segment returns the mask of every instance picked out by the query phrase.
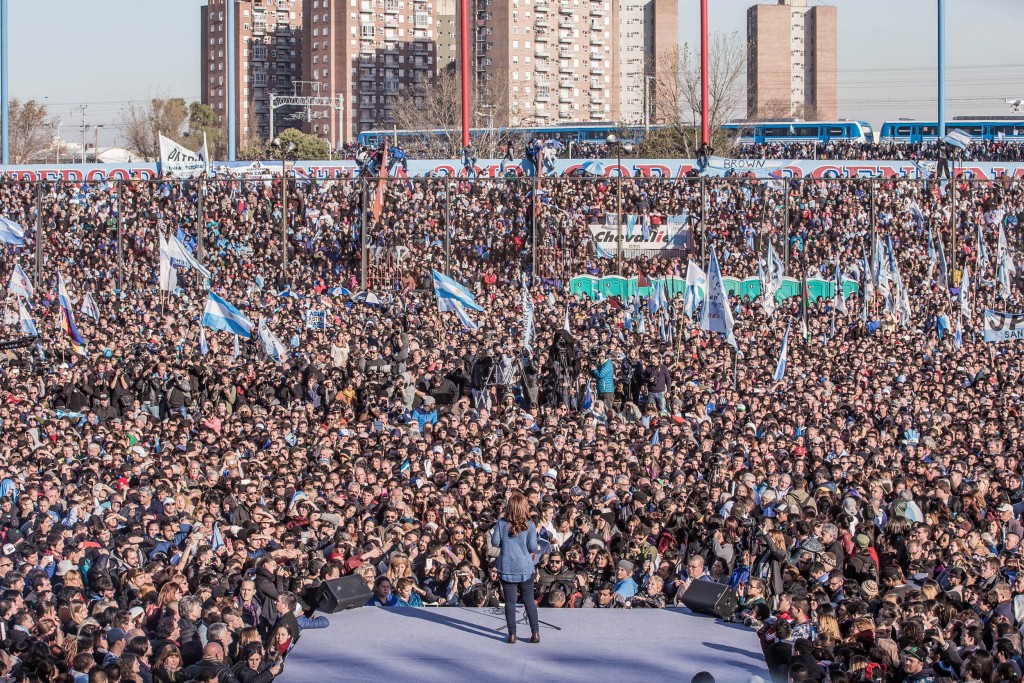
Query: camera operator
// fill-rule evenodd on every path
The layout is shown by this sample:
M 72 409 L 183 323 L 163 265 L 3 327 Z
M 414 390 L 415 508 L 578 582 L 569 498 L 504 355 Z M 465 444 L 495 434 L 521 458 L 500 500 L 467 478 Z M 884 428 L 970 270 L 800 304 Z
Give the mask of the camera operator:
M 491 399 L 487 389 L 487 383 L 494 369 L 494 357 L 489 349 L 483 349 L 480 354 L 472 354 L 472 363 L 468 368 L 469 384 L 474 409 L 491 408 Z
M 136 366 L 137 372 L 133 388 L 136 398 L 142 404 L 142 409 L 159 419 L 163 417 L 164 409 L 164 385 L 171 378 L 167 370 L 166 363 L 160 363 L 148 369 L 140 365 Z
M 188 408 L 191 402 L 192 388 L 190 380 L 184 371 L 179 371 L 170 375 L 163 386 L 166 404 L 166 410 L 168 414 L 177 414 L 186 419 L 189 417 Z
M 603 402 L 606 407 L 611 408 L 613 404 L 615 393 L 615 368 L 608 350 L 602 347 L 595 355 L 596 359 L 595 367 L 592 373 L 597 382 L 597 388 L 598 398 Z

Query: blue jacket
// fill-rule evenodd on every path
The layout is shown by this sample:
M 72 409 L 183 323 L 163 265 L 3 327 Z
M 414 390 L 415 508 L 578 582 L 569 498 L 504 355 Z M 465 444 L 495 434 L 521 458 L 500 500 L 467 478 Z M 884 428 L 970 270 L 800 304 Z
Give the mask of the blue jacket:
M 527 530 L 513 537 L 508 536 L 509 524 L 506 519 L 500 519 L 492 530 L 491 544 L 501 550 L 496 566 L 502 580 L 516 582 L 528 580 L 534 571 L 534 561 L 532 556 L 539 548 L 537 531 L 532 521 L 528 523 Z
M 606 359 L 603 363 L 594 370 L 593 374 L 597 381 L 597 393 L 613 394 L 615 389 L 614 380 L 614 364 L 610 359 Z

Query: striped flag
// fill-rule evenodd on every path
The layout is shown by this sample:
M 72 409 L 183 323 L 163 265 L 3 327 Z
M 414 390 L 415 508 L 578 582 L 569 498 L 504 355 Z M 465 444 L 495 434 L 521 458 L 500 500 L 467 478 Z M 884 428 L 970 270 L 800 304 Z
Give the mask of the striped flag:
M 235 335 L 250 339 L 253 325 L 251 321 L 236 308 L 221 297 L 211 291 L 208 296 L 204 314 L 201 320 L 201 325 L 217 330 L 229 332 Z
M 99 308 L 91 293 L 88 291 L 83 299 L 81 310 L 82 314 L 87 316 L 92 319 L 95 323 L 98 323 L 101 317 Z
M 790 325 L 787 324 L 775 372 L 773 378 L 775 382 L 780 382 L 784 379 L 787 364 L 788 348 L 788 341 L 790 330 Z
M 16 264 L 11 276 L 8 286 L 8 291 L 25 298 L 27 300 L 31 300 L 34 289 L 31 280 L 19 264 Z
M 531 351 L 536 333 L 535 324 L 535 310 L 533 301 L 529 291 L 526 274 L 522 276 L 521 295 L 521 299 L 523 310 L 523 348 Z
M 62 277 L 58 272 L 58 298 L 60 305 L 60 322 L 61 328 L 64 333 L 69 339 L 73 350 L 78 354 L 83 356 L 87 354 L 87 343 L 79 332 L 75 323 L 71 302 Z
M 209 348 L 207 340 L 205 334 L 205 328 L 201 326 L 199 334 L 199 348 L 201 356 L 206 356 L 209 352 Z

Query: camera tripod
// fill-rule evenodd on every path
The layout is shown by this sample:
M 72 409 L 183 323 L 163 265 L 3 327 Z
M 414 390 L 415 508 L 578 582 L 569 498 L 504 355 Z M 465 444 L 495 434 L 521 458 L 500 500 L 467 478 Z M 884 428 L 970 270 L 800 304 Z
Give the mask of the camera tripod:
M 520 624 L 529 625 L 528 615 L 524 604 L 523 608 L 522 615 L 517 618 L 515 622 L 518 626 Z M 555 630 L 561 631 L 563 627 L 560 627 L 538 618 L 538 626 L 543 625 Z M 491 613 L 504 615 L 504 608 L 493 608 Z M 498 627 L 497 631 L 504 631 L 508 629 L 507 625 Z

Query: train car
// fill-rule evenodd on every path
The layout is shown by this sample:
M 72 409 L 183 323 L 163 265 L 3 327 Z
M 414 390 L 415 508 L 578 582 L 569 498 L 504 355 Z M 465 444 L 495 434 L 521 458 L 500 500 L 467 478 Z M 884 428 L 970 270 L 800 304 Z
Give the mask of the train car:
M 489 128 L 474 128 L 469 132 L 472 140 L 496 134 L 500 140 L 523 141 L 539 138 L 543 140 L 557 139 L 566 145 L 572 144 L 602 144 L 610 133 L 621 134 L 622 128 L 617 123 L 600 123 L 563 126 L 545 126 Z M 382 142 L 391 144 L 396 137 L 401 144 L 421 144 L 425 142 L 436 142 L 449 139 L 450 131 L 436 130 L 391 130 L 381 129 L 361 132 L 356 139 L 360 146 L 378 147 Z
M 1016 117 L 988 117 L 984 118 L 968 117 L 956 117 L 946 123 L 946 133 L 958 129 L 968 134 L 976 141 L 1024 141 L 1024 118 Z M 881 126 L 879 141 L 884 143 L 889 142 L 917 144 L 936 141 L 938 134 L 937 122 L 929 121 L 899 120 L 886 122 Z
M 871 125 L 863 121 L 850 121 L 774 121 L 731 123 L 723 125 L 723 129 L 734 135 L 736 144 L 764 144 L 776 142 L 814 142 L 825 143 L 838 140 L 865 143 L 874 143 L 874 135 Z

